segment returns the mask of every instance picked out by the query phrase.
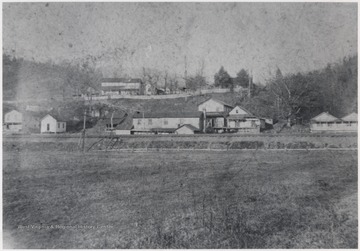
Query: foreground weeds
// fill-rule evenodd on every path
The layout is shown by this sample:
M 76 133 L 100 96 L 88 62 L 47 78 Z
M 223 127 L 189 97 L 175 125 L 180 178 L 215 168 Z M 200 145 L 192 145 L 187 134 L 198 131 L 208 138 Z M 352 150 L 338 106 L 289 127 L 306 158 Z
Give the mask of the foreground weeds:
M 13 241 L 8 246 L 19 248 L 357 248 L 357 152 L 334 152 L 328 151 L 290 152 L 245 151 L 229 153 L 200 152 L 192 153 L 135 153 L 84 155 L 73 153 L 4 153 L 4 231 Z M 76 230 L 59 229 L 24 230 L 17 227 L 26 224 L 43 225 L 110 225 L 108 229 L 84 229 Z

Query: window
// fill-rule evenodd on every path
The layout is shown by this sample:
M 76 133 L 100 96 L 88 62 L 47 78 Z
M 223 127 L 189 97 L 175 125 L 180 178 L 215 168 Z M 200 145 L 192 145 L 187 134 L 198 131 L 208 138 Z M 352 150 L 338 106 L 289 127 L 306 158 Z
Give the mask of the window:
M 164 125 L 168 125 L 168 121 L 166 117 L 164 120 Z
M 332 127 L 332 123 L 328 123 L 328 127 Z
M 47 131 L 51 130 L 50 129 L 50 124 L 47 124 Z
M 138 120 L 137 124 L 140 125 L 141 125 L 141 119 L 138 119 Z
M 57 123 L 58 129 L 60 128 L 60 123 Z
M 346 124 L 347 126 L 351 126 L 351 123 L 347 122 Z
M 216 112 L 219 112 L 220 111 L 220 107 L 216 107 Z
M 63 130 L 65 127 L 65 123 L 63 123 Z
M 152 125 L 152 119 L 148 119 L 148 125 Z
M 256 127 L 256 122 L 255 121 L 251 121 L 251 127 Z
M 236 113 L 240 113 L 239 112 L 236 108 Z

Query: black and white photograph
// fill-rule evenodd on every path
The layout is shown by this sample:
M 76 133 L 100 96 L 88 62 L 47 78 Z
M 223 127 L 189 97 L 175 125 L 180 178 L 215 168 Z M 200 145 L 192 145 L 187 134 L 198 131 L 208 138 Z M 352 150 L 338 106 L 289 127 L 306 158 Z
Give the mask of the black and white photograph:
M 4 249 L 358 249 L 358 2 L 48 2 L 2 2 L 2 41 L 3 49 L 2 72 L 2 244 Z

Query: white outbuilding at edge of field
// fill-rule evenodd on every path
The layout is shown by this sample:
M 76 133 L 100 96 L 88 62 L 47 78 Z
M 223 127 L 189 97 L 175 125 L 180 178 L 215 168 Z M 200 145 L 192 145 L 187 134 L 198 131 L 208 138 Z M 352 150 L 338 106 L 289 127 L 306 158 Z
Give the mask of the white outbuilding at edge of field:
M 55 115 L 52 115 L 48 114 L 42 118 L 41 121 L 41 133 L 62 133 L 66 132 L 66 122 L 60 119 L 60 118 Z
M 184 124 L 182 125 L 173 132 L 176 134 L 194 134 L 200 130 L 192 125 L 188 124 Z

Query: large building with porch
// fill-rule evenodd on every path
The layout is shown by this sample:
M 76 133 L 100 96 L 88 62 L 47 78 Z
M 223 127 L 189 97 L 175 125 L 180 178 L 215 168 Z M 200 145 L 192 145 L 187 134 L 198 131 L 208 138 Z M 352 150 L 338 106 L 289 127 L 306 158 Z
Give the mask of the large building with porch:
M 229 114 L 226 119 L 227 119 L 227 129 L 225 129 L 229 132 L 244 133 L 259 133 L 261 128 L 261 120 L 257 117 L 255 116 L 244 108 L 237 105 L 229 112 Z
M 341 118 L 341 119 L 343 122 L 343 131 L 357 132 L 358 126 L 358 115 L 356 113 L 352 113 L 348 115 Z
M 229 113 L 234 107 L 222 101 L 212 98 L 209 99 L 203 102 L 198 105 L 198 111 L 202 112 L 203 114 L 203 131 L 206 132 L 214 131 L 217 132 L 224 132 L 227 127 L 227 119 L 226 119 Z
M 189 125 L 188 128 L 190 128 L 194 131 L 202 130 L 202 112 L 191 112 L 175 111 L 173 112 L 138 112 L 133 115 L 133 124 L 134 128 L 131 130 L 135 134 L 149 134 L 162 134 L 175 133 L 176 130 L 184 125 Z M 180 133 L 186 130 L 179 130 Z
M 310 121 L 310 126 L 311 132 L 356 132 L 357 130 L 357 115 L 356 113 L 352 113 L 342 118 L 341 119 L 334 116 L 327 112 L 323 112 L 315 117 Z

